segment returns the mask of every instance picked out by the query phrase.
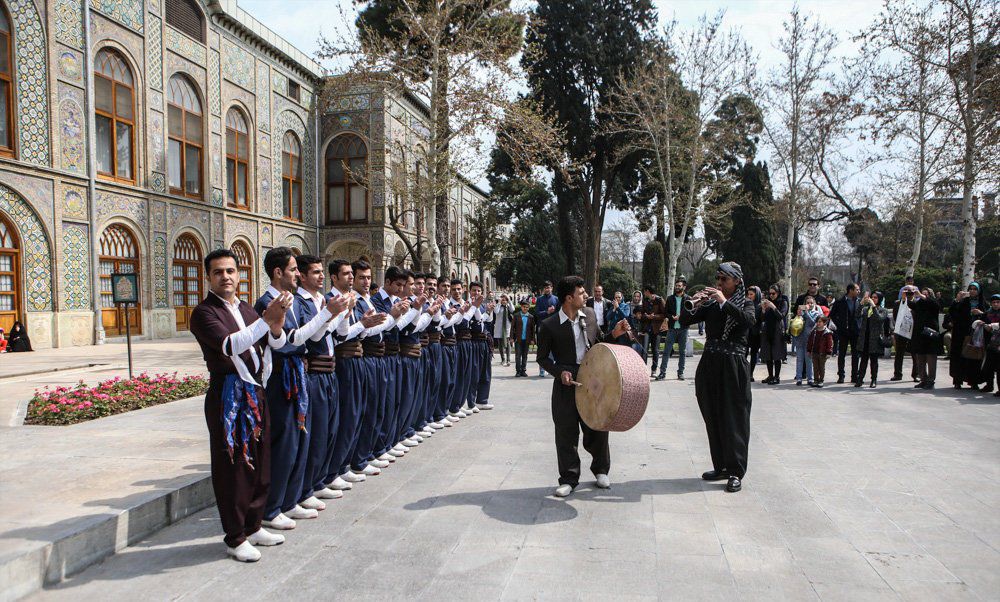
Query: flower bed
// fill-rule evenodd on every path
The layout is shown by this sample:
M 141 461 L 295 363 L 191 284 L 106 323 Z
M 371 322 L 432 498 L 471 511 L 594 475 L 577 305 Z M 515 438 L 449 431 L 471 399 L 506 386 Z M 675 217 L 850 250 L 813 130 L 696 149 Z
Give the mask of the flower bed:
M 60 387 L 53 390 L 37 390 L 29 402 L 25 424 L 36 425 L 68 425 L 186 398 L 205 394 L 209 384 L 202 376 L 190 376 L 178 378 L 176 373 L 151 375 L 143 373 L 130 380 L 117 377 L 92 387 L 84 385 L 82 381 L 75 387 Z

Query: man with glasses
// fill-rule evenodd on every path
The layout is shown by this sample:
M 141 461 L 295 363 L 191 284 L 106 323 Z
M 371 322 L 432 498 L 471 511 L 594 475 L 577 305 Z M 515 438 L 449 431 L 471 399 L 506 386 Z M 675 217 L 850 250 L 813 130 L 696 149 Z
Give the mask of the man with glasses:
M 807 297 L 811 297 L 814 299 L 817 306 L 829 307 L 829 300 L 819 292 L 819 288 L 820 284 L 818 278 L 814 277 L 810 277 L 807 282 L 807 291 L 801 294 L 796 298 L 794 307 L 805 305 Z

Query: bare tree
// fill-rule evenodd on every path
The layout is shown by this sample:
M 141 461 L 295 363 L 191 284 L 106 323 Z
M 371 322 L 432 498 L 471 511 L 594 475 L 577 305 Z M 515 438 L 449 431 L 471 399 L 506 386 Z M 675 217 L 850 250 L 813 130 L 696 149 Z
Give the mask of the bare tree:
M 772 164 L 777 166 L 786 191 L 777 206 L 786 227 L 785 247 L 782 274 L 786 291 L 791 289 L 795 236 L 812 210 L 808 203 L 802 203 L 803 186 L 808 180 L 813 160 L 807 142 L 811 126 L 809 107 L 822 91 L 830 61 L 830 54 L 836 43 L 836 36 L 813 17 L 803 15 L 796 5 L 783 25 L 784 33 L 777 43 L 777 48 L 782 54 L 782 65 L 770 73 L 769 80 L 762 89 L 751 82 L 751 96 L 760 100 L 765 113 L 764 132 L 773 157 Z

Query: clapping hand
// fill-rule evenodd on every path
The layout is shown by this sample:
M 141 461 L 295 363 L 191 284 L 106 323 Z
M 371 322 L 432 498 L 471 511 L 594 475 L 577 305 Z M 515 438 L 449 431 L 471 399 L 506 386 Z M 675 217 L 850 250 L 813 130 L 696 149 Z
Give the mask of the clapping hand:
M 269 327 L 272 336 L 277 337 L 281 334 L 282 329 L 285 319 L 286 310 L 288 305 L 291 300 L 291 296 L 288 292 L 283 292 L 269 303 L 264 312 L 262 317 Z
M 384 313 L 378 313 L 373 309 L 368 309 L 370 310 L 363 315 L 361 322 L 366 329 L 381 324 L 387 320 L 388 315 Z
M 334 316 L 338 315 L 349 308 L 351 301 L 346 295 L 339 295 L 334 297 L 328 298 L 326 306 L 327 310 Z

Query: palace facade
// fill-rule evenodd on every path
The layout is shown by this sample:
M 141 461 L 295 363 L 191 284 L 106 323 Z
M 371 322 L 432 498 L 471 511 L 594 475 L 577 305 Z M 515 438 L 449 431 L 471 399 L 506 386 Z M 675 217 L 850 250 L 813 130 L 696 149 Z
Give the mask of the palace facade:
M 380 277 L 387 265 L 408 263 L 402 239 L 389 224 L 386 203 L 405 203 L 386 184 L 397 177 L 398 139 L 427 121 L 426 105 L 412 95 L 371 88 L 342 95 L 320 111 L 317 99 L 327 76 L 322 67 L 239 8 L 234 0 L 0 0 L 0 329 L 23 320 L 36 348 L 87 345 L 123 335 L 127 319 L 134 335 L 164 339 L 186 331 L 191 310 L 207 292 L 201 260 L 212 248 L 231 247 L 240 259 L 242 297 L 251 301 L 267 286 L 260 260 L 270 247 L 281 245 L 330 258 L 368 256 Z M 449 219 L 454 276 L 467 281 L 479 272 L 469 257 L 463 223 L 486 194 L 463 179 L 452 189 Z M 138 272 L 141 302 L 127 314 L 111 302 L 111 273 Z M 398 226 L 406 236 L 416 236 L 424 221 L 405 213 Z

